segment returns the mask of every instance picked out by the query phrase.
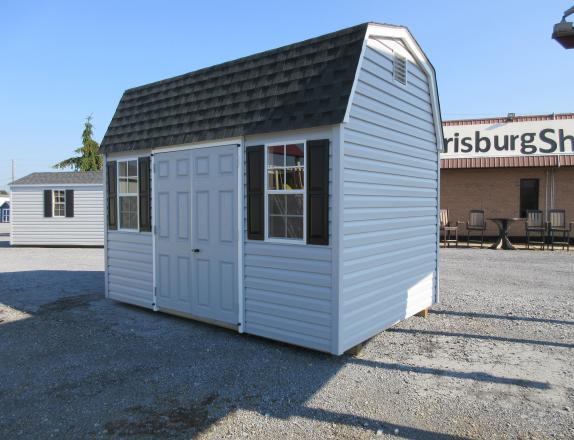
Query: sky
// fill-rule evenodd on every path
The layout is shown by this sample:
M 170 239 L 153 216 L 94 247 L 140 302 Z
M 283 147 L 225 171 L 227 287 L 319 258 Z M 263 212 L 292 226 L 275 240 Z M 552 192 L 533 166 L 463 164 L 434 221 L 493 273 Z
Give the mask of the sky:
M 94 137 L 100 143 L 122 93 L 126 89 L 323 34 L 368 21 L 405 25 L 410 29 L 436 68 L 443 119 L 473 118 L 504 115 L 574 112 L 572 79 L 574 70 L 574 50 L 567 51 L 550 38 L 552 27 L 574 0 L 514 0 L 468 1 L 410 0 L 399 1 L 379 0 L 203 1 L 149 0 L 31 1 L 4 1 L 0 3 L 0 189 L 5 189 L 11 178 L 11 161 L 14 160 L 16 179 L 36 171 L 50 171 L 53 164 L 70 156 L 80 144 L 84 120 L 89 115 L 93 117 Z

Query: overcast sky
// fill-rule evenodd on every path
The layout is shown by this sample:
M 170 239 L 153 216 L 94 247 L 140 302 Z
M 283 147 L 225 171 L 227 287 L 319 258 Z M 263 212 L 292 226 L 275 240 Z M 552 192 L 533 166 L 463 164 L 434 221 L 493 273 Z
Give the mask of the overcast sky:
M 410 1 L 367 0 L 327 1 L 156 1 L 75 1 L 5 1 L 0 7 L 0 189 L 10 181 L 11 159 L 15 159 L 17 178 L 35 171 L 49 171 L 52 164 L 69 156 L 78 147 L 85 117 L 92 114 L 96 140 L 100 142 L 124 89 L 184 73 L 225 61 L 309 38 L 367 21 L 407 25 L 427 54 L 437 71 L 443 119 L 497 116 L 509 113 L 530 114 L 574 111 L 572 77 L 574 70 L 574 50 L 566 51 L 550 38 L 552 27 L 574 0 Z

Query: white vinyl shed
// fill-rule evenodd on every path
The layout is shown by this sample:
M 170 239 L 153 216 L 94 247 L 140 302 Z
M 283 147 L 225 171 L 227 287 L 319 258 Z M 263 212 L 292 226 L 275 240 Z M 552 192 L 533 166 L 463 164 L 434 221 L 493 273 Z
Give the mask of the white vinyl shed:
M 438 302 L 439 152 L 442 148 L 441 118 L 434 69 L 406 27 L 369 23 L 125 91 L 102 142 L 107 178 L 106 295 L 112 299 L 229 327 L 243 332 L 336 354 L 342 353 L 404 319 Z
M 10 183 L 11 195 L 11 221 L 10 244 L 16 246 L 104 246 L 104 221 L 103 174 L 100 170 L 93 172 L 45 172 L 33 173 Z

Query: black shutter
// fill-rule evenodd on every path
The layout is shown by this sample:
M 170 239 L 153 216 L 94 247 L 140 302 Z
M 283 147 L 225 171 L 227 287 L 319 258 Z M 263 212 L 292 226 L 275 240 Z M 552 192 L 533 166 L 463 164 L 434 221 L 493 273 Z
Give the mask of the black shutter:
M 66 190 L 65 193 L 65 216 L 68 217 L 74 217 L 74 190 Z
M 108 219 L 108 228 L 111 230 L 117 230 L 118 226 L 117 211 L 117 165 L 116 161 L 107 162 L 107 197 Z
M 254 240 L 264 240 L 264 164 L 264 146 L 257 146 L 253 147 L 248 147 L 246 155 L 247 159 L 247 206 L 248 238 Z
M 139 227 L 140 231 L 149 232 L 151 231 L 151 185 L 150 156 L 146 157 L 139 157 L 138 162 L 139 190 Z
M 315 140 L 307 142 L 307 155 L 306 159 L 307 181 L 307 244 L 328 245 L 329 241 L 328 220 L 329 174 L 329 139 L 323 140 Z
M 44 190 L 44 217 L 52 217 L 52 190 Z

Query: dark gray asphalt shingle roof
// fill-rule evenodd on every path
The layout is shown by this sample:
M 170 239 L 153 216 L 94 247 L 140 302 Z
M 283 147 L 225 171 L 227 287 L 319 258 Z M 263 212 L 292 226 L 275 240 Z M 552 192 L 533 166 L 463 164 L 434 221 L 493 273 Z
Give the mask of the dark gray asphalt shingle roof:
M 173 145 L 252 134 L 304 128 L 341 123 L 344 117 L 368 24 L 363 24 L 297 43 L 268 51 L 125 91 L 101 144 L 101 152 L 115 152 Z
M 14 181 L 11 185 L 40 185 L 44 184 L 48 185 L 69 184 L 103 184 L 103 175 L 102 171 L 95 171 L 83 172 L 77 171 L 79 172 L 39 172 L 30 174 Z

